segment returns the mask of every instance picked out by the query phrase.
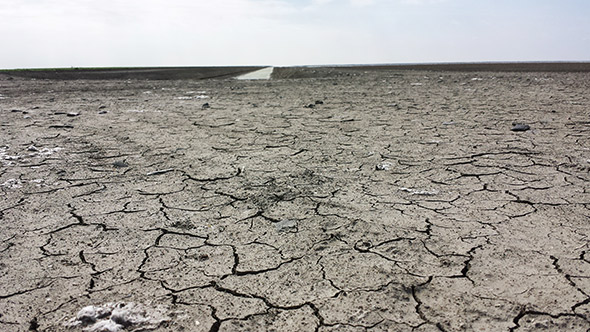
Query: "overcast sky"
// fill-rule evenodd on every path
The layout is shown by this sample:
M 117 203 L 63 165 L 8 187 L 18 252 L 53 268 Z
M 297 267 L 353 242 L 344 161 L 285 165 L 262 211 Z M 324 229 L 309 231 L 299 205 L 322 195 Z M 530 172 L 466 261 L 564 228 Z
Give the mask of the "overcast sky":
M 252 65 L 284 65 L 499 61 L 590 61 L 590 1 L 586 0 L 206 0 L 0 0 L 0 68 L 63 67 Z

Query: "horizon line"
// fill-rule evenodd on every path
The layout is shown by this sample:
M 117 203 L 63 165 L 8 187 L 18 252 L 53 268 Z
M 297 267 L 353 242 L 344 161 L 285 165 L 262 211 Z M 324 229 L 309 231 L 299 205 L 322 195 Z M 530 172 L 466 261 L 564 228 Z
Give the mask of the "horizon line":
M 365 67 L 392 66 L 412 66 L 435 65 L 475 65 L 482 64 L 486 65 L 493 64 L 590 64 L 590 60 L 569 60 L 547 61 L 539 60 L 541 61 L 452 61 L 430 62 L 394 62 L 390 63 L 386 62 L 374 63 L 352 63 L 332 64 L 328 63 L 324 64 L 313 64 L 275 65 L 262 65 L 258 64 L 250 65 L 246 64 L 242 65 L 186 65 L 176 66 L 172 65 L 168 66 L 166 65 L 162 66 L 158 65 L 154 66 L 82 66 L 56 67 L 30 67 L 8 68 L 0 68 L 2 72 L 10 71 L 29 70 L 102 70 L 107 69 L 111 70 L 124 69 L 166 69 L 199 68 L 215 68 L 258 67 L 262 68 L 269 67 L 285 68 L 294 67 Z

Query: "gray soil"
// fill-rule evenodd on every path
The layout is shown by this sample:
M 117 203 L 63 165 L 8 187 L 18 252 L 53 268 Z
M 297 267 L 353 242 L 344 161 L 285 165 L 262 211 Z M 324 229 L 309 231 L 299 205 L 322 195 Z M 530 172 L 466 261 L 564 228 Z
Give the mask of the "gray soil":
M 0 330 L 5 331 L 248 331 L 584 331 L 590 330 L 590 94 L 590 74 L 570 72 L 471 72 L 311 68 L 276 71 L 270 81 L 204 80 L 41 80 L 0 73 Z M 511 131 L 515 124 L 528 124 L 529 130 Z

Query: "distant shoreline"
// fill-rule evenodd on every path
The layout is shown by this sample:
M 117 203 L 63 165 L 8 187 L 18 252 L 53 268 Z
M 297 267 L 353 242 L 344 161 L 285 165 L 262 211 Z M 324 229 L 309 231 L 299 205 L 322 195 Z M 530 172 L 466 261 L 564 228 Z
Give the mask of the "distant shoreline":
M 450 63 L 428 63 L 406 64 L 386 64 L 364 65 L 347 65 L 321 66 L 322 67 L 331 67 L 335 68 L 384 70 L 388 69 L 403 70 L 417 70 L 440 71 L 496 71 L 519 72 L 590 72 L 590 62 L 460 62 Z
M 108 80 L 115 79 L 138 79 L 167 80 L 229 78 L 261 69 L 266 66 L 210 66 L 206 67 L 128 67 L 106 68 L 58 68 L 6 69 L 0 70 L 1 75 L 40 79 L 60 79 L 65 80 L 88 79 Z M 461 63 L 430 63 L 408 64 L 356 64 L 334 65 L 284 66 L 274 67 L 280 70 L 290 69 L 299 70 L 332 69 L 337 70 L 395 70 L 436 71 L 473 72 L 590 72 L 590 62 L 481 62 Z

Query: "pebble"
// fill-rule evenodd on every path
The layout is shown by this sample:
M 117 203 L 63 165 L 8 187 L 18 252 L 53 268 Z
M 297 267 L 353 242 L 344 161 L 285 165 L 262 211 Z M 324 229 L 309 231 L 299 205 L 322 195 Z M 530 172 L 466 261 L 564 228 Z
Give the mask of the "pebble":
M 512 129 L 511 127 L 511 131 L 519 132 L 528 131 L 530 128 L 530 126 L 525 124 L 518 123 L 514 123 Z
M 70 129 L 75 128 L 72 125 L 58 124 L 54 125 L 50 125 L 49 128 L 58 129 Z
M 202 105 L 202 109 L 206 109 L 210 108 L 210 104 L 209 103 L 205 103 Z
M 386 171 L 391 169 L 393 165 L 391 163 L 387 162 L 381 162 L 375 166 L 375 169 L 379 171 Z
M 123 161 L 115 161 L 112 165 L 117 168 L 124 168 L 129 166 L 128 164 Z

